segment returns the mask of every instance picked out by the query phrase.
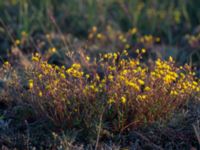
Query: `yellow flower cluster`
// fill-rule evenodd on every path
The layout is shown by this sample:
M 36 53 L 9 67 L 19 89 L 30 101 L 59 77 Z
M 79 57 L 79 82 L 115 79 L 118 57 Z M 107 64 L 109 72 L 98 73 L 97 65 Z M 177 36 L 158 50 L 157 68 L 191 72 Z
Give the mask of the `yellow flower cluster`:
M 79 63 L 72 64 L 70 68 L 67 69 L 63 66 L 59 67 L 48 63 L 40 58 L 39 54 L 34 55 L 32 59 L 35 64 L 31 73 L 31 78 L 29 78 L 29 84 L 30 92 L 42 99 L 53 99 L 51 106 L 55 106 L 56 115 L 60 114 L 60 118 L 66 116 L 62 114 L 61 110 L 69 109 L 69 112 L 74 114 L 70 111 L 75 110 L 80 111 L 79 107 L 92 108 L 99 110 L 98 106 L 101 105 L 107 109 L 112 109 L 111 112 L 115 112 L 114 116 L 123 114 L 126 117 L 119 121 L 118 128 L 122 128 L 124 124 L 135 121 L 140 122 L 146 121 L 151 122 L 161 117 L 166 117 L 168 113 L 169 113 L 187 101 L 190 95 L 200 91 L 200 82 L 195 78 L 195 74 L 188 65 L 177 67 L 172 57 L 171 57 L 166 61 L 159 59 L 150 65 L 148 66 L 141 62 L 141 55 L 147 51 L 144 49 L 140 49 L 137 58 L 123 58 L 124 54 L 127 57 L 128 53 L 126 49 L 121 53 L 107 53 L 100 56 L 98 62 L 89 62 L 91 67 L 87 68 L 87 73 L 82 72 L 83 68 Z M 130 120 L 130 118 L 124 114 L 130 114 L 133 120 Z
M 39 54 L 37 52 L 36 54 L 32 56 L 32 61 L 38 62 L 40 59 Z
M 81 78 L 83 76 L 83 72 L 79 70 L 81 69 L 81 65 L 76 63 L 72 65 L 71 68 L 67 69 L 66 72 L 68 74 L 72 76 L 77 78 Z
M 175 69 L 174 71 L 175 67 L 174 69 L 172 65 L 171 67 L 169 63 L 174 61 L 173 60 L 170 56 L 169 61 L 170 62 L 161 61 L 159 58 L 156 62 L 155 70 L 151 72 L 151 76 L 153 80 L 157 79 L 161 79 L 163 80 L 165 84 L 169 84 L 175 81 L 176 81 L 177 77 L 178 79 L 178 75 L 176 71 Z

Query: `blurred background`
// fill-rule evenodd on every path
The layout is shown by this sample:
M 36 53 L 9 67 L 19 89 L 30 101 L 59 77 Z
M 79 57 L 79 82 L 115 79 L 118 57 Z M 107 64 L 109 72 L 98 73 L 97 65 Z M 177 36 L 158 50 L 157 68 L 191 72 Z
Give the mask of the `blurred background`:
M 1 61 L 10 60 L 17 64 L 24 63 L 20 61 L 22 58 L 26 60 L 25 63 L 28 63 L 29 58 L 34 52 L 38 52 L 46 56 L 50 63 L 54 63 L 60 65 L 67 65 L 69 59 L 69 55 L 78 51 L 82 50 L 92 56 L 102 53 L 122 50 L 127 49 L 131 56 L 133 51 L 139 48 L 146 48 L 148 52 L 146 58 L 153 59 L 160 58 L 165 59 L 172 55 L 176 59 L 178 64 L 189 63 L 198 68 L 200 61 L 200 1 L 196 0 L 170 0 L 166 1 L 160 0 L 40 0 L 0 0 L 0 51 Z

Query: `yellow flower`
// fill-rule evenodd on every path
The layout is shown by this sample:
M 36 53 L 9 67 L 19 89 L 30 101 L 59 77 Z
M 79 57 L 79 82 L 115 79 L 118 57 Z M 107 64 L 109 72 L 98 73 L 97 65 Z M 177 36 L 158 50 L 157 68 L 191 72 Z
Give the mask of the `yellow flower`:
M 147 98 L 147 96 L 146 95 L 142 95 L 142 97 L 141 97 L 143 100 Z
M 60 73 L 60 75 L 64 80 L 66 77 L 64 73 Z
M 143 48 L 141 51 L 143 52 L 141 53 L 145 53 L 146 51 L 147 50 Z
M 38 62 L 39 60 L 39 54 L 37 52 L 34 57 L 33 55 L 32 57 L 32 61 Z
M 174 95 L 174 96 L 178 95 L 178 92 L 174 90 L 173 89 L 170 93 L 170 95 Z
M 122 41 L 124 38 L 125 37 L 121 34 L 121 36 L 120 34 L 118 38 L 120 38 L 118 39 Z
M 114 66 L 115 67 L 109 66 L 108 67 L 109 71 L 113 71 L 116 70 L 116 67 Z
M 185 78 L 185 74 L 184 73 L 180 73 L 181 77 L 184 78 Z
M 47 34 L 45 35 L 47 39 L 50 39 L 51 37 L 51 35 L 49 34 Z
M 147 86 L 147 88 L 146 86 L 144 90 L 146 91 L 150 91 L 151 89 L 151 88 Z
M 97 74 L 96 73 L 95 78 L 99 81 L 100 80 L 100 76 Z
M 27 36 L 27 35 L 26 31 L 22 31 L 21 34 L 23 36 Z
M 195 81 L 193 81 L 193 85 L 197 86 L 199 84 Z
M 128 49 L 131 47 L 129 44 L 125 44 L 125 48 Z
M 97 36 L 98 39 L 102 39 L 103 37 L 104 36 L 100 33 L 98 33 Z
M 90 61 L 90 57 L 88 55 L 86 58 L 87 61 Z
M 160 38 L 158 37 L 154 40 L 156 40 L 156 42 L 160 42 Z
M 135 89 L 136 91 L 140 91 L 140 87 L 136 84 L 135 83 L 126 81 L 126 84 L 131 87 Z
M 98 92 L 100 90 L 95 86 L 97 85 L 90 85 L 90 90 L 91 88 L 94 92 Z
M 146 100 L 147 98 L 147 96 L 145 95 L 138 95 L 137 98 L 139 100 Z
M 115 102 L 116 101 L 112 98 L 111 98 L 108 100 L 108 104 L 111 104 Z
M 50 85 L 46 85 L 45 89 L 49 90 L 51 87 Z
M 39 91 L 39 96 L 42 97 L 43 95 L 42 91 Z
M 131 34 L 133 35 L 137 33 L 137 28 L 132 28 L 130 31 Z
M 126 37 L 125 39 L 124 37 L 121 41 L 124 43 L 128 42 L 127 41 Z
M 126 102 L 126 97 L 122 96 L 121 99 L 121 101 L 124 105 Z
M 141 100 L 142 101 L 147 99 L 147 95 L 138 95 L 136 99 L 139 100 Z
M 173 62 L 173 59 L 170 55 L 169 60 L 171 62 Z
M 114 53 L 113 55 L 114 59 L 117 59 L 118 56 L 117 53 Z
M 76 69 L 80 69 L 81 67 L 81 65 L 77 63 L 74 63 L 72 66 L 72 68 Z
M 51 50 L 51 52 L 55 53 L 57 50 L 55 47 L 53 47 L 49 50 Z
M 95 32 L 93 33 L 97 32 L 97 27 L 95 26 L 92 27 L 92 32 Z
M 81 67 L 81 65 L 76 63 L 72 65 L 71 68 L 67 69 L 66 72 L 66 73 L 72 76 L 77 78 L 81 78 L 83 76 L 83 72 L 79 70 Z
M 15 40 L 15 44 L 18 45 L 21 43 L 20 40 L 16 39 L 18 40 Z
M 139 79 L 138 81 L 140 85 L 144 85 L 145 83 L 143 80 Z
M 42 78 L 42 74 L 39 74 L 38 77 L 40 80 Z
M 113 77 L 114 79 L 113 75 L 108 75 L 108 79 L 111 81 L 113 81 Z
M 86 74 L 86 75 L 87 80 L 90 76 L 89 74 Z
M 126 56 L 128 56 L 128 54 L 127 50 L 123 50 L 123 54 Z
M 9 62 L 7 61 L 4 62 L 5 65 L 9 65 Z
M 29 81 L 29 88 L 32 89 L 33 87 L 33 80 L 31 78 Z

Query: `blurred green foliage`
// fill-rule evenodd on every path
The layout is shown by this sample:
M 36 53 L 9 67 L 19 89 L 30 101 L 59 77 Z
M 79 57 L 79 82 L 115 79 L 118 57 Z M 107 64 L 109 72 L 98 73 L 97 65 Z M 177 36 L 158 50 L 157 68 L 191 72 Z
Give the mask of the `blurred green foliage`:
M 22 32 L 25 32 L 30 38 L 29 43 L 33 39 L 36 41 L 44 41 L 44 35 L 51 33 L 58 33 L 65 46 L 70 44 L 65 42 L 64 36 L 69 33 L 78 38 L 88 38 L 88 33 L 93 26 L 98 26 L 98 32 L 102 32 L 106 30 L 107 26 L 110 25 L 117 31 L 121 31 L 124 33 L 128 32 L 133 27 L 138 29 L 140 35 L 151 35 L 162 38 L 163 45 L 175 47 L 161 55 L 165 57 L 171 55 L 175 57 L 178 61 L 183 62 L 189 61 L 195 59 L 190 55 L 194 53 L 191 48 L 191 43 L 189 47 L 188 47 L 184 38 L 187 33 L 194 35 L 200 24 L 200 1 L 194 0 L 170 0 L 166 1 L 160 0 L 0 0 L 0 39 L 1 59 L 6 59 L 4 57 L 16 39 L 22 39 Z M 188 40 L 195 45 L 199 46 L 198 39 L 192 36 L 189 36 Z M 38 44 L 32 45 L 23 49 L 41 49 Z M 116 48 L 110 42 L 109 44 L 114 48 Z
M 113 24 L 123 30 L 126 31 L 132 26 L 138 27 L 142 32 L 152 34 L 156 33 L 165 36 L 169 42 L 175 42 L 173 38 L 173 33 L 179 32 L 180 33 L 192 29 L 192 27 L 197 26 L 200 22 L 200 1 L 192 0 L 171 0 L 167 1 L 159 0 L 93 0 L 43 0 L 39 1 L 33 0 L 0 0 L 0 8 L 1 12 L 0 16 L 6 23 L 11 24 L 20 31 L 24 30 L 30 33 L 38 30 L 41 31 L 41 27 L 47 30 L 53 30 L 52 19 L 56 19 L 57 25 L 58 23 L 63 32 L 67 31 L 80 36 L 85 36 L 89 28 L 94 25 L 99 25 L 103 27 L 107 24 Z

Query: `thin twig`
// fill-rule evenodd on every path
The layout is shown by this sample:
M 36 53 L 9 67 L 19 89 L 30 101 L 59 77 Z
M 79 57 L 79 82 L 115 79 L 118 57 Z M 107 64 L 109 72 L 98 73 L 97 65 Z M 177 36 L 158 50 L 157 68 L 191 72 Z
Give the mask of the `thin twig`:
M 95 150 L 97 150 L 99 142 L 101 130 L 102 122 L 103 115 L 104 111 L 103 111 L 100 117 L 99 128 L 98 129 L 97 140 L 96 141 Z
M 192 124 L 194 125 L 192 125 L 194 129 L 195 134 L 197 138 L 197 139 L 200 146 L 200 131 L 199 122 L 198 120 L 197 125 Z

